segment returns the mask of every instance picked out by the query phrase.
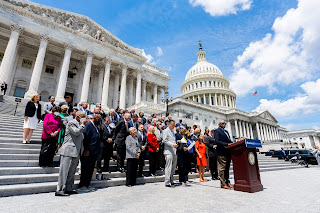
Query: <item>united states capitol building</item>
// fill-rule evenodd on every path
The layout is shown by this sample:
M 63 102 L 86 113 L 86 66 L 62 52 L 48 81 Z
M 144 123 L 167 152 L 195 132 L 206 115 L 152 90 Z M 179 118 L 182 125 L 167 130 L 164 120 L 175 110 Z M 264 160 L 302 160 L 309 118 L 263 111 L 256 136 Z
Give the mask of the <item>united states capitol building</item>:
M 74 103 L 80 103 L 86 101 L 92 104 L 101 103 L 104 109 L 116 108 L 129 109 L 134 108 L 138 111 L 153 112 L 160 114 L 165 112 L 165 104 L 161 102 L 161 94 L 167 94 L 168 88 L 168 83 L 171 79 L 167 71 L 147 63 L 147 58 L 143 56 L 143 51 L 128 45 L 86 16 L 54 8 L 23 0 L 2 0 L 0 4 L 0 82 L 8 82 L 7 98 L 21 97 L 27 100 L 33 95 L 39 93 L 44 101 L 51 95 L 56 96 L 56 102 L 63 101 L 66 94 L 73 97 Z M 236 93 L 229 88 L 230 84 L 219 68 L 206 60 L 206 53 L 200 44 L 195 65 L 189 70 L 181 87 L 182 94 L 172 100 L 169 104 L 169 112 L 175 119 L 182 118 L 189 125 L 197 124 L 203 129 L 217 128 L 219 120 L 223 119 L 227 121 L 227 128 L 232 137 L 261 139 L 264 143 L 265 150 L 271 147 L 280 148 L 287 140 L 287 130 L 279 125 L 276 119 L 268 111 L 248 113 L 237 109 L 236 98 Z

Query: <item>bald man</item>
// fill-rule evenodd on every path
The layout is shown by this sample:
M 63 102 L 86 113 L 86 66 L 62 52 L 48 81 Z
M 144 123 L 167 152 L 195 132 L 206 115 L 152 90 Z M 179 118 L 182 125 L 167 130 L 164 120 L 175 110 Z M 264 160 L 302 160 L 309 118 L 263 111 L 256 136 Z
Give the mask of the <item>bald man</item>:
M 229 171 L 231 160 L 231 153 L 229 149 L 226 149 L 226 146 L 228 146 L 228 144 L 232 143 L 230 136 L 227 130 L 225 130 L 226 122 L 222 119 L 219 123 L 219 128 L 217 128 L 214 132 L 215 145 L 217 145 L 216 150 L 217 153 L 218 169 L 221 184 L 221 188 L 228 189 L 232 188 L 232 187 L 229 180 Z

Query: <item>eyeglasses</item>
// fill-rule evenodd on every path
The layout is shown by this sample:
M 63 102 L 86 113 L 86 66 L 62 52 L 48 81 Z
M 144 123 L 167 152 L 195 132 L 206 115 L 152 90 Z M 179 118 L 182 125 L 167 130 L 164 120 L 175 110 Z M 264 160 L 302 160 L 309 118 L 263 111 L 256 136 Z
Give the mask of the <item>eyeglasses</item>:
M 225 123 L 220 123 L 223 124 L 227 124 Z

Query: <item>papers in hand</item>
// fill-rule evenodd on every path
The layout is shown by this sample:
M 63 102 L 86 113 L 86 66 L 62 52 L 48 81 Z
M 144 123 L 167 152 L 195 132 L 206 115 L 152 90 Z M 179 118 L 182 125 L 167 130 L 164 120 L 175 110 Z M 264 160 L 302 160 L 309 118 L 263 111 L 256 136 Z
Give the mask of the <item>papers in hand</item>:
M 194 146 L 196 142 L 195 141 L 188 146 L 188 151 L 190 151 Z

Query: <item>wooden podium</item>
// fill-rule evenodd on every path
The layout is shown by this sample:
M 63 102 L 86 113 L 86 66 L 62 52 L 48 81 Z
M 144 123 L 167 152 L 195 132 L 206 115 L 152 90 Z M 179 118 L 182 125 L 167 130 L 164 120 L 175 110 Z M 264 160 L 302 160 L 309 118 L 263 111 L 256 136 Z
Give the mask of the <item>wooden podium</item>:
M 252 193 L 264 190 L 263 189 L 263 185 L 261 183 L 257 156 L 256 152 L 256 148 L 261 148 L 261 140 L 246 139 L 235 143 L 230 144 L 225 148 L 230 148 L 231 150 L 233 166 L 234 178 L 235 183 L 234 186 L 234 190 Z

